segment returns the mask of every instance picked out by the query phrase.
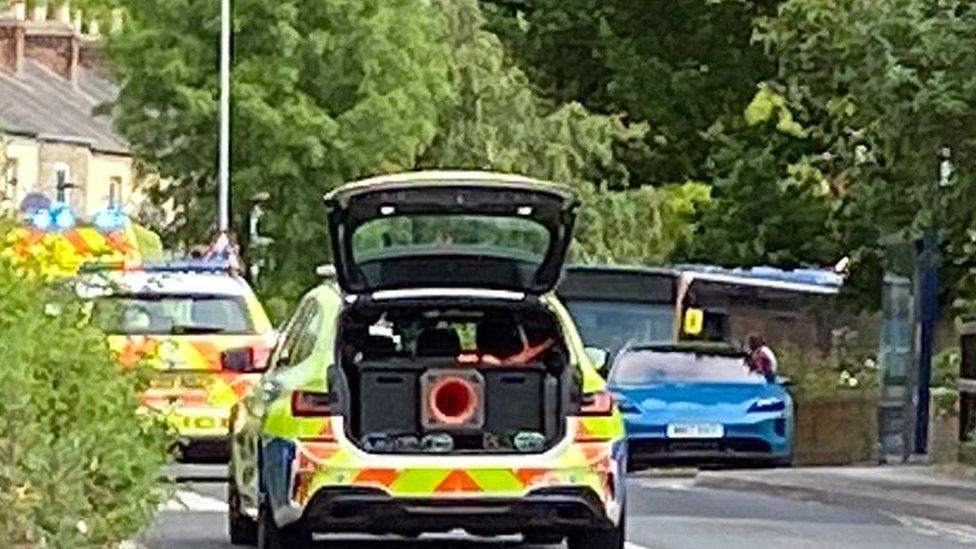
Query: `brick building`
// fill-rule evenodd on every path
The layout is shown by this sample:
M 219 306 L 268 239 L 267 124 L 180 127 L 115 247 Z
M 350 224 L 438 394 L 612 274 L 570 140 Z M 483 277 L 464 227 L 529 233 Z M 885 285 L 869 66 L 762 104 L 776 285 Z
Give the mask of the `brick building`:
M 91 21 L 83 28 L 81 12 L 72 12 L 67 1 L 51 12 L 43 5 L 36 7 L 28 14 L 24 0 L 10 0 L 5 9 L 0 9 L 0 146 L 0 197 L 7 207 L 18 207 L 28 194 L 41 194 L 51 201 L 63 198 L 77 214 L 86 217 L 110 205 L 122 206 L 129 214 L 138 214 L 144 201 L 139 192 L 127 143 L 115 132 L 110 116 L 96 114 L 98 107 L 110 102 L 117 96 L 118 88 L 99 61 L 99 24 Z

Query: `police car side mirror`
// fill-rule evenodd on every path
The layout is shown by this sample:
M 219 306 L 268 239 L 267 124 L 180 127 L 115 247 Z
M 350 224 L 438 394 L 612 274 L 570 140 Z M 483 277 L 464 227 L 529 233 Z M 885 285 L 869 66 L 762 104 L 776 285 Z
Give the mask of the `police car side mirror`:
M 776 381 L 780 386 L 785 387 L 791 387 L 795 384 L 792 378 L 785 376 L 777 376 Z
M 609 352 L 604 349 L 593 347 L 587 347 L 584 349 L 589 360 L 601 375 L 605 378 L 608 373 L 609 365 Z
M 223 370 L 241 373 L 257 373 L 264 369 L 256 362 L 253 349 L 249 348 L 236 348 L 226 350 L 221 353 L 221 364 Z

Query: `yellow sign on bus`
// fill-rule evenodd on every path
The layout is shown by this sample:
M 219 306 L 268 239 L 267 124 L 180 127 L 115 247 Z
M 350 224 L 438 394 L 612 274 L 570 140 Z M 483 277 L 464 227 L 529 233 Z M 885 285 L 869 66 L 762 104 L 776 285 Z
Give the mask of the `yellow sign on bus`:
M 704 319 L 704 313 L 702 309 L 694 308 L 689 308 L 685 310 L 684 319 L 683 330 L 686 334 L 697 335 L 701 333 L 703 329 Z

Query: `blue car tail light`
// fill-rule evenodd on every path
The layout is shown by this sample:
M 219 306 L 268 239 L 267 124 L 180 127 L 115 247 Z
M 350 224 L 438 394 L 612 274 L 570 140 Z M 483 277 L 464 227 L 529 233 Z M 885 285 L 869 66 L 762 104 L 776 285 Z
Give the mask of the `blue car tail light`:
M 785 410 L 785 403 L 782 399 L 776 398 L 764 398 L 756 401 L 752 404 L 748 411 L 751 412 L 776 412 Z

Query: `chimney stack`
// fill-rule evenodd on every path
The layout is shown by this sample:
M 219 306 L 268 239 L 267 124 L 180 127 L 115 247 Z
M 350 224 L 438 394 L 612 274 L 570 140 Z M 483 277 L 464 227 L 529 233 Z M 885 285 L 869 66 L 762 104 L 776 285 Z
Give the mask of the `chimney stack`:
M 23 0 L 12 0 L 9 4 L 12 15 L 15 21 L 26 21 L 26 2 Z
M 25 36 L 26 32 L 23 23 L 26 18 L 26 4 L 22 1 L 16 1 L 9 4 L 10 8 L 8 12 L 11 17 L 0 21 L 0 70 L 16 73 L 22 70 L 25 47 Z
M 32 14 L 31 20 L 37 22 L 42 22 L 47 20 L 48 12 L 48 8 L 46 0 L 38 0 L 34 7 Z
M 64 0 L 55 10 L 55 18 L 59 23 L 70 26 L 71 24 L 71 19 L 70 0 Z
M 70 0 L 66 0 L 53 9 L 53 20 L 48 22 L 48 0 L 36 0 L 29 18 L 25 0 L 0 0 L 0 5 L 7 3 L 10 9 L 0 13 L 0 70 L 17 74 L 24 69 L 25 60 L 39 64 L 73 84 L 77 83 L 81 67 L 95 69 L 100 67 L 98 41 L 99 25 L 95 19 L 88 22 L 89 36 L 82 36 L 82 26 L 85 20 L 82 11 L 71 9 Z M 121 20 L 121 11 L 115 18 Z

